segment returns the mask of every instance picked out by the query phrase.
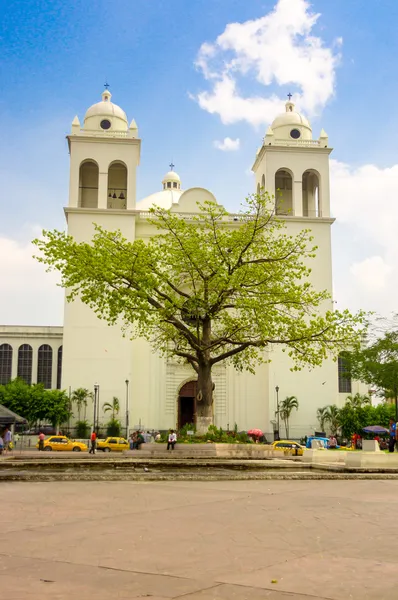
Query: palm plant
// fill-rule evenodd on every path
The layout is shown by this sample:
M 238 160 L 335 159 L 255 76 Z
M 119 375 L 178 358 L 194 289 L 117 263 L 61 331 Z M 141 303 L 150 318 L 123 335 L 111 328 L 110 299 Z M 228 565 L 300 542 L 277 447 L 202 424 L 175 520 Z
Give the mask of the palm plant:
M 284 422 L 287 440 L 289 437 L 289 420 L 292 412 L 294 408 L 298 411 L 299 404 L 298 400 L 295 396 L 286 397 L 280 404 L 279 413 L 281 418 Z
M 120 410 L 120 402 L 118 398 L 117 397 L 113 397 L 111 403 L 107 402 L 103 404 L 103 410 L 105 413 L 111 411 L 112 413 L 112 421 L 114 421 Z
M 332 434 L 335 435 L 337 434 L 337 431 L 340 425 L 339 414 L 340 411 L 336 405 L 328 405 L 330 406 L 326 406 L 327 410 L 325 414 L 325 422 L 328 422 Z
M 78 421 L 80 421 L 81 410 L 83 406 L 86 413 L 86 410 L 88 399 L 91 399 L 93 397 L 93 393 L 86 388 L 78 388 L 73 391 L 71 398 L 72 403 L 76 404 L 78 412 Z M 86 418 L 86 414 L 84 412 L 84 419 Z
M 355 409 L 363 408 L 364 406 L 371 405 L 371 400 L 369 396 L 360 394 L 361 393 L 356 393 L 354 396 L 352 395 L 347 396 L 346 400 L 346 404 L 350 406 Z
M 326 421 L 327 421 L 328 406 L 323 406 L 325 407 L 318 408 L 317 411 L 317 419 L 319 423 L 321 431 L 324 431 Z

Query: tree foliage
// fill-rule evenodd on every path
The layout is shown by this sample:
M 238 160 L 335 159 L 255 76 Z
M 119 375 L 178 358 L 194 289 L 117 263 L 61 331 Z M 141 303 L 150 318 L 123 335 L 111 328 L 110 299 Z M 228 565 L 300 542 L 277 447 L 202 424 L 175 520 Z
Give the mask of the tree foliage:
M 120 409 L 120 402 L 118 398 L 117 397 L 113 397 L 111 403 L 107 402 L 103 404 L 103 410 L 105 413 L 108 412 L 112 412 L 112 421 L 114 421 L 119 413 Z
M 327 420 L 328 414 L 328 406 L 324 406 L 317 409 L 317 419 L 319 423 L 321 431 L 324 431 L 325 425 L 328 419 Z
M 56 390 L 46 390 L 42 384 L 27 385 L 22 379 L 15 379 L 4 385 L 0 386 L 0 403 L 27 420 L 30 425 L 40 421 L 51 422 L 54 426 L 58 424 L 66 422 L 70 415 L 69 399 L 64 391 Z
M 398 395 L 398 331 L 392 330 L 386 332 L 380 337 L 363 348 L 349 354 L 348 357 L 348 368 L 352 377 L 375 387 L 381 395 L 394 398 L 397 405 Z
M 367 400 L 367 396 L 358 397 L 361 395 L 356 395 L 357 401 L 352 401 L 353 397 L 349 395 L 343 407 L 339 408 L 335 405 L 331 405 L 323 409 L 327 409 L 326 413 L 322 413 L 332 432 L 335 436 L 340 429 L 342 437 L 348 439 L 355 433 L 362 435 L 363 428 L 372 425 L 378 425 L 388 429 L 390 419 L 395 417 L 395 406 L 386 402 L 373 407 Z
M 291 414 L 294 409 L 298 410 L 299 404 L 298 399 L 294 396 L 289 396 L 284 399 L 280 404 L 279 411 L 281 418 L 284 422 L 286 434 L 287 439 L 289 439 L 289 422 Z
M 86 388 L 78 388 L 73 391 L 71 397 L 71 401 L 76 404 L 78 413 L 78 421 L 82 420 L 81 419 L 81 410 L 84 406 L 84 413 L 86 412 L 86 408 L 89 400 L 93 400 L 93 392 L 91 392 Z M 85 422 L 85 414 L 83 419 Z
M 44 231 L 42 239 L 34 241 L 40 251 L 38 260 L 61 273 L 62 285 L 68 289 L 68 301 L 79 298 L 110 324 L 123 324 L 128 336 L 145 338 L 164 355 L 176 357 L 189 363 L 198 375 L 197 417 L 210 421 L 213 393 L 212 369 L 217 363 L 230 361 L 236 369 L 254 371 L 256 364 L 269 360 L 269 351 L 280 345 L 291 356 L 295 370 L 304 365 L 316 366 L 331 355 L 337 355 L 342 348 L 356 348 L 359 342 L 358 326 L 363 323 L 363 313 L 353 316 L 347 311 L 333 311 L 330 295 L 325 291 L 314 289 L 309 280 L 311 270 L 309 264 L 316 252 L 309 229 L 292 236 L 286 233 L 283 222 L 275 217 L 273 200 L 266 193 L 249 196 L 238 220 L 233 221 L 225 209 L 212 201 L 198 206 L 198 215 L 184 215 L 158 208 L 153 209 L 150 221 L 158 230 L 149 240 L 137 239 L 133 242 L 124 238 L 120 231 L 109 232 L 96 225 L 93 241 L 79 243 L 62 231 Z

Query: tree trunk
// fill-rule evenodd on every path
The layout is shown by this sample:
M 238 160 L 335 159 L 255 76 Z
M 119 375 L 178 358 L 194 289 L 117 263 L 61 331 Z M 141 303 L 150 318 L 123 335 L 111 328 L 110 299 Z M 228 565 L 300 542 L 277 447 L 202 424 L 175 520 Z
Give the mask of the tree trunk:
M 204 361 L 199 364 L 197 389 L 196 406 L 197 421 L 196 425 L 198 433 L 202 434 L 207 433 L 209 426 L 213 424 L 213 384 L 211 374 L 211 366 L 208 361 Z
M 289 439 L 289 422 L 287 418 L 285 421 L 285 425 L 286 435 L 287 439 Z

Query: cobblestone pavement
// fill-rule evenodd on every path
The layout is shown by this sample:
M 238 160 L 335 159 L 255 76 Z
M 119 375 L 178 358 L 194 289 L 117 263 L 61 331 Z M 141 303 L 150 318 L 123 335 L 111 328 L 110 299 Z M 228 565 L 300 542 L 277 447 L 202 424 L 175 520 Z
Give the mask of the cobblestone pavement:
M 398 481 L 229 481 L 223 482 L 124 482 L 0 483 L 1 512 L 0 579 L 1 598 L 54 600 L 70 598 L 121 599 L 133 598 L 201 600 L 306 600 L 397 599 L 398 540 L 396 520 Z

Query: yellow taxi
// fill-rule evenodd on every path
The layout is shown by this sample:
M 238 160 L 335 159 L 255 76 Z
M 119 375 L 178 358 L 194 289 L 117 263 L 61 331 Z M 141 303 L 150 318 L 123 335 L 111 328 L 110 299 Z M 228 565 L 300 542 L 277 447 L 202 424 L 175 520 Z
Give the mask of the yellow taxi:
M 272 445 L 274 450 L 283 451 L 284 455 L 297 456 L 302 456 L 305 448 L 297 442 L 289 440 L 281 440 L 275 441 Z
M 88 447 L 85 443 L 74 441 L 64 436 L 59 435 L 57 436 L 50 436 L 44 440 L 44 451 L 72 451 L 76 452 L 87 451 Z M 39 441 L 36 445 L 36 448 L 39 448 Z
M 125 438 L 119 437 L 109 437 L 104 440 L 97 440 L 97 449 L 105 452 L 118 451 L 120 452 L 125 450 L 129 450 L 129 442 Z

